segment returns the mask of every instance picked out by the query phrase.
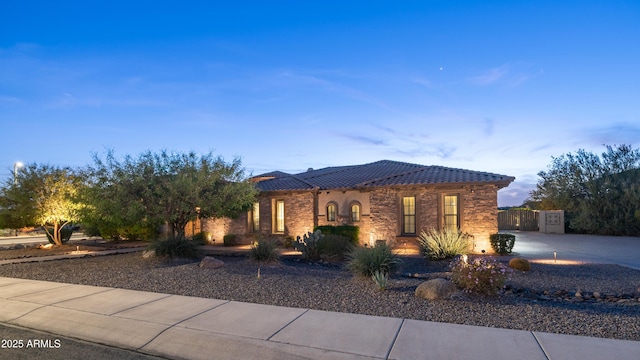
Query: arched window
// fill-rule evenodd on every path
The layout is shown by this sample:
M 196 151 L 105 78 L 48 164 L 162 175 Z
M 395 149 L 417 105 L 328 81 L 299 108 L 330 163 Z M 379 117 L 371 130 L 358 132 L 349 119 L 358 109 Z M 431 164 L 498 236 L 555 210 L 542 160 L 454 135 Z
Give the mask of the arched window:
M 361 210 L 360 204 L 356 203 L 352 203 L 350 207 L 350 217 L 352 222 L 360 222 Z
M 326 211 L 326 215 L 327 221 L 336 221 L 336 219 L 337 207 L 335 203 L 329 203 L 327 206 Z

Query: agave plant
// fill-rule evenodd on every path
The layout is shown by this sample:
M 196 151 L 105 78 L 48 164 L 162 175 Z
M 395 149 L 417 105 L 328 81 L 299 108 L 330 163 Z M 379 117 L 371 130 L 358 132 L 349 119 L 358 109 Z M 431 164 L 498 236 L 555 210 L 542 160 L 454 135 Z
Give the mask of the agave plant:
M 421 252 L 427 259 L 437 260 L 451 258 L 460 254 L 466 254 L 468 251 L 471 235 L 464 233 L 459 230 L 445 230 L 439 231 L 433 229 L 421 233 L 418 239 Z

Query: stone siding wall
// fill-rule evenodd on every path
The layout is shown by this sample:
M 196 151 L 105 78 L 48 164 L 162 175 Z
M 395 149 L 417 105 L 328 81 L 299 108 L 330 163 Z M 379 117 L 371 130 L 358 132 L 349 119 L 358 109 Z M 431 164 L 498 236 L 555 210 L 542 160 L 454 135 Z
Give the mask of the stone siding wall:
M 493 253 L 489 239 L 490 235 L 498 232 L 497 188 L 492 185 L 485 185 L 483 186 L 473 186 L 473 192 L 468 191 L 461 194 L 462 198 L 461 209 L 463 219 L 462 230 L 474 236 L 472 253 L 481 253 L 483 249 L 487 253 Z
M 399 227 L 399 211 L 397 190 L 384 188 L 371 191 L 370 196 L 371 209 L 370 214 L 370 233 L 374 240 L 386 240 L 393 243 L 399 234 L 398 225 Z
M 314 205 L 314 195 L 311 191 L 307 193 L 293 193 L 285 198 L 285 235 L 294 237 L 302 235 L 309 231 L 313 231 L 314 225 L 314 216 L 315 212 Z
M 497 188 L 491 185 L 460 188 L 434 187 L 406 189 L 376 189 L 371 192 L 371 207 L 370 232 L 376 240 L 386 240 L 391 243 L 400 242 L 415 246 L 417 242 L 417 237 L 422 232 L 433 228 L 438 230 L 442 229 L 444 221 L 443 196 L 447 194 L 455 194 L 459 196 L 461 230 L 472 235 L 474 240 L 470 246 L 470 252 L 481 253 L 483 249 L 487 253 L 493 253 L 489 240 L 489 235 L 497 232 Z M 402 200 L 403 196 L 416 196 L 416 234 L 412 236 L 402 235 Z
M 210 219 L 203 221 L 203 231 L 207 231 L 211 233 L 212 237 L 212 242 L 215 244 L 223 244 L 223 237 L 228 234 L 233 234 L 237 236 L 237 242 L 240 244 L 246 244 L 250 243 L 250 239 L 248 239 L 244 236 L 249 232 L 247 212 L 245 212 L 235 219 L 227 218 Z
M 345 206 L 340 206 L 338 216 L 335 222 L 327 222 L 324 209 L 328 201 L 340 200 L 340 204 L 344 204 L 346 199 L 332 199 L 326 196 L 320 197 L 317 205 L 314 200 L 315 196 L 313 192 L 267 193 L 259 196 L 260 210 L 260 232 L 266 235 L 273 235 L 275 200 L 285 200 L 285 232 L 275 236 L 300 236 L 308 231 L 312 231 L 315 225 L 337 225 L 346 224 L 359 226 L 360 244 L 373 245 L 376 240 L 385 240 L 391 244 L 401 243 L 416 246 L 417 235 L 432 228 L 443 229 L 443 195 L 456 193 L 459 197 L 461 230 L 474 236 L 470 250 L 475 253 L 493 253 L 489 240 L 489 235 L 497 232 L 497 188 L 493 185 L 454 187 L 379 188 L 366 192 L 358 192 L 358 201 L 363 205 L 360 222 L 351 222 Z M 244 213 L 237 219 L 219 219 L 204 221 L 203 230 L 211 232 L 216 243 L 221 242 L 225 234 L 237 234 L 243 243 L 248 243 L 257 236 L 249 227 L 248 213 Z M 402 235 L 402 196 L 416 196 L 416 234 L 412 236 Z M 314 219 L 317 210 L 318 216 Z

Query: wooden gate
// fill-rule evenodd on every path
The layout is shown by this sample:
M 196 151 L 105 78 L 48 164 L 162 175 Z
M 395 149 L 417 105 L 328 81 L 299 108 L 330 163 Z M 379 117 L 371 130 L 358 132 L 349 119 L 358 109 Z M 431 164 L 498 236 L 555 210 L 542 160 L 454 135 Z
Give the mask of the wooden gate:
M 539 231 L 539 214 L 537 211 L 529 210 L 507 210 L 498 212 L 498 230 L 511 230 L 534 231 Z

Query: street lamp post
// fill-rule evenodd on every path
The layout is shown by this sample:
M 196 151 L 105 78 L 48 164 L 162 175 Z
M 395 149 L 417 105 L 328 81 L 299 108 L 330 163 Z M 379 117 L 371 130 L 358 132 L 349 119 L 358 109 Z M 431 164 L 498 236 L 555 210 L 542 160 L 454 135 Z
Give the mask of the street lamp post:
M 14 178 L 14 185 L 17 184 L 17 174 L 18 168 L 22 167 L 25 165 L 21 162 L 19 161 L 14 163 L 14 174 L 13 172 Z

